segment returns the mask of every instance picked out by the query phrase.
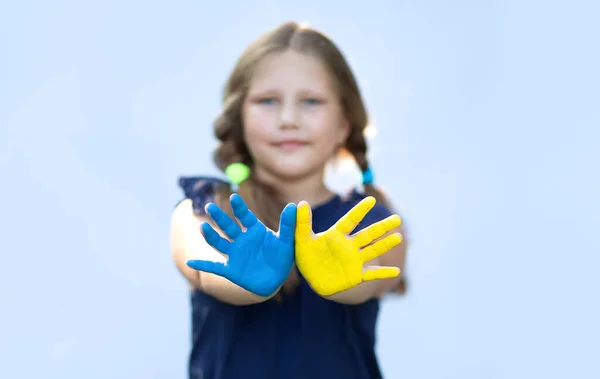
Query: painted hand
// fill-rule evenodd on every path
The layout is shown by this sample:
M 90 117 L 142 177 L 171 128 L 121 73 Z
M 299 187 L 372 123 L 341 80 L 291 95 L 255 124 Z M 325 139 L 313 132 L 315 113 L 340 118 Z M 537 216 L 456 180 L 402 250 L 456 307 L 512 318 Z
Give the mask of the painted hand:
M 399 216 L 393 215 L 364 229 L 353 235 L 349 235 L 376 203 L 375 197 L 367 197 L 354 207 L 327 231 L 315 235 L 312 230 L 312 218 L 310 206 L 305 201 L 298 204 L 295 235 L 295 254 L 296 264 L 299 270 L 316 293 L 322 296 L 329 296 L 339 292 L 347 290 L 363 282 L 380 279 L 393 278 L 399 275 L 400 271 L 397 267 L 363 267 L 364 263 L 384 254 L 401 242 L 402 238 L 398 232 L 375 242 L 374 241 L 400 225 L 401 221 Z
M 288 204 L 281 213 L 279 233 L 275 233 L 269 229 L 251 212 L 238 194 L 233 194 L 230 199 L 231 207 L 236 218 L 246 230 L 242 231 L 239 225 L 214 203 L 210 203 L 206 208 L 209 215 L 215 223 L 227 236 L 231 242 L 219 235 L 209 223 L 203 223 L 201 227 L 202 232 L 208 244 L 229 258 L 226 263 L 198 260 L 191 260 L 187 262 L 188 266 L 194 269 L 222 276 L 241 287 L 260 296 L 267 297 L 276 292 L 286 279 L 290 273 L 294 258 L 294 235 L 296 212 L 296 205 Z

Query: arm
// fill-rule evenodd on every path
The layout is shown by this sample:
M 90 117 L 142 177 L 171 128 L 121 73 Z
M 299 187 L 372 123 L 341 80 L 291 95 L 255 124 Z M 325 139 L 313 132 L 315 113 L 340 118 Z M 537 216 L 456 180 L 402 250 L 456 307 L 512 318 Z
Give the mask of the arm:
M 171 228 L 171 253 L 177 268 L 188 280 L 192 286 L 226 303 L 237 305 L 247 305 L 266 301 L 270 297 L 262 297 L 249 292 L 226 279 L 220 276 L 205 272 L 195 270 L 187 266 L 186 262 L 191 259 L 209 260 L 219 262 L 226 262 L 225 257 L 208 245 L 200 231 L 201 222 L 207 222 L 209 219 L 193 214 L 191 199 L 186 199 L 177 206 L 172 215 Z
M 401 221 L 399 215 L 391 215 L 387 209 L 382 208 L 373 215 L 370 221 L 364 221 L 368 226 L 350 235 L 373 207 L 376 201 L 374 197 L 370 196 L 363 199 L 327 230 L 315 235 L 312 230 L 312 217 L 308 203 L 302 201 L 298 206 L 298 212 L 296 228 L 296 264 L 315 292 L 330 300 L 346 304 L 359 304 L 379 295 L 382 281 L 388 278 L 397 278 L 400 272 L 399 267 L 382 267 L 384 254 L 401 244 L 403 238 L 397 233 L 389 233 L 400 227 Z
M 393 248 L 387 253 L 380 257 L 381 265 L 398 267 L 400 270 L 400 274 L 397 278 L 385 279 L 378 282 L 380 286 L 378 291 L 377 296 L 381 296 L 395 288 L 397 288 L 404 275 L 406 259 L 407 242 L 403 227 L 400 227 L 393 231 L 394 232 L 400 233 L 403 237 L 402 243 Z

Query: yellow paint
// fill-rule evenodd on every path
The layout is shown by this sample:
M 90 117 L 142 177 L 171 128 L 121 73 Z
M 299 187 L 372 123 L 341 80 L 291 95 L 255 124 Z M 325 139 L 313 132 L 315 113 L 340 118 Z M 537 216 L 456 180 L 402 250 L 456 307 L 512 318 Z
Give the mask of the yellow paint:
M 329 296 L 339 292 L 347 290 L 365 281 L 393 278 L 399 275 L 400 271 L 397 267 L 380 267 L 367 270 L 363 270 L 363 265 L 367 262 L 386 253 L 395 246 L 401 243 L 402 237 L 398 234 L 392 234 L 374 243 L 373 242 L 401 224 L 400 216 L 393 215 L 379 222 L 375 223 L 351 236 L 351 232 L 373 207 L 376 202 L 375 197 L 367 197 L 354 207 L 335 224 L 325 232 L 314 234 L 312 230 L 312 216 L 310 207 L 308 203 L 302 202 L 298 205 L 295 235 L 295 253 L 296 265 L 315 292 L 322 296 Z

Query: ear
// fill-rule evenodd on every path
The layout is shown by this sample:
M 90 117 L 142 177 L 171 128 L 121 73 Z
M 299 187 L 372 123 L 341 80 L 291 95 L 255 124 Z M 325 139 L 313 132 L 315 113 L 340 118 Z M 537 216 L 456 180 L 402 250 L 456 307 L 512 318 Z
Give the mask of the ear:
M 345 118 L 342 124 L 341 129 L 339 136 L 338 145 L 338 146 L 343 147 L 344 147 L 349 136 L 351 131 L 351 126 L 350 122 L 346 119 Z

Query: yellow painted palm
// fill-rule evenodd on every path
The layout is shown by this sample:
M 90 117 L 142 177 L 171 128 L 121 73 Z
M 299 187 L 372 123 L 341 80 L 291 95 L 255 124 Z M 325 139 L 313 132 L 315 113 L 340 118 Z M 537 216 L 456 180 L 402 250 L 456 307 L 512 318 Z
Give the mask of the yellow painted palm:
M 315 292 L 322 296 L 329 296 L 339 292 L 347 290 L 365 281 L 393 278 L 399 275 L 400 271 L 398 267 L 364 267 L 365 263 L 387 252 L 402 241 L 402 237 L 397 232 L 381 239 L 386 233 L 401 225 L 401 220 L 399 216 L 393 215 L 362 230 L 354 235 L 349 235 L 376 203 L 375 197 L 366 197 L 341 218 L 330 229 L 316 235 L 312 230 L 312 213 L 308 203 L 302 202 L 298 205 L 295 235 L 295 253 L 296 265 Z

